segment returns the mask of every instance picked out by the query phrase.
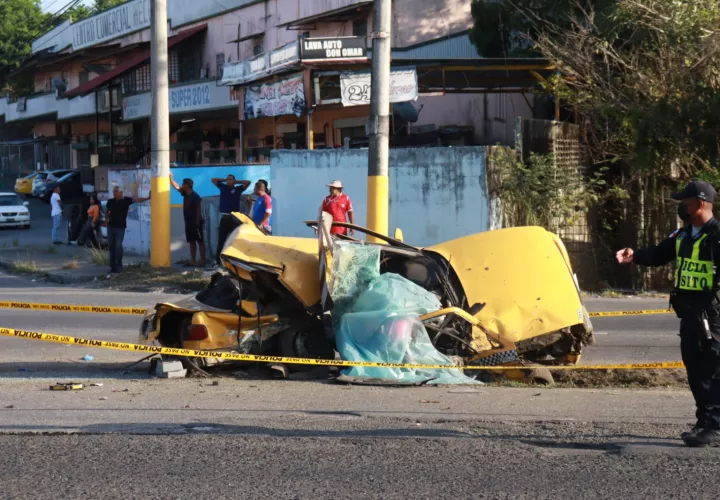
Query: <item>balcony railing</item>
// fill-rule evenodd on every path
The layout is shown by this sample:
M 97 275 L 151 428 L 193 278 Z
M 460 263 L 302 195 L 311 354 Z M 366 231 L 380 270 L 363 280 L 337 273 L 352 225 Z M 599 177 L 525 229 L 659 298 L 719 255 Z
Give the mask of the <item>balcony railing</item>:
M 87 96 L 70 100 L 62 98 L 57 98 L 55 92 L 51 92 L 23 98 L 19 98 L 16 102 L 10 102 L 7 97 L 0 98 L 0 115 L 5 115 L 5 122 L 10 122 L 29 119 L 49 115 L 56 115 L 57 119 L 61 120 L 79 116 L 95 115 L 95 94 L 91 94 Z

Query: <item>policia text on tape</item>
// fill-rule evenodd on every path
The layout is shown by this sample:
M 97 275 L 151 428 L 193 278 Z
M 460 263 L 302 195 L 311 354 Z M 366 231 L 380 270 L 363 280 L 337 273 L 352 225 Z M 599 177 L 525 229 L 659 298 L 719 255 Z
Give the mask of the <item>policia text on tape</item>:
M 142 315 L 146 312 L 146 308 L 128 307 L 95 306 L 85 305 L 59 304 L 36 303 L 20 302 L 14 302 L 0 301 L 0 309 L 38 310 L 58 312 L 69 312 L 88 313 L 107 314 L 130 315 Z
M 0 301 L 0 309 L 40 310 L 58 312 L 92 313 L 103 314 L 134 315 L 144 315 L 147 309 L 136 307 L 120 307 L 100 306 L 61 304 L 33 303 L 23 302 L 14 302 Z M 588 312 L 589 317 L 610 317 L 633 316 L 650 315 L 669 314 L 674 312 L 670 309 L 653 309 L 651 310 L 617 311 L 597 312 Z
M 515 370 L 532 367 L 508 366 L 500 366 L 496 367 L 478 366 L 433 365 L 332 360 L 257 355 L 228 352 L 207 351 L 173 348 L 79 338 L 47 333 L 29 331 L 4 328 L 0 328 L 0 336 L 10 337 L 88 347 L 108 349 L 149 354 L 163 354 L 177 356 L 220 359 L 262 363 L 276 363 L 306 365 L 348 367 L 369 367 L 415 369 L 443 369 L 488 370 L 496 371 L 505 370 Z M 660 362 L 654 363 L 611 365 L 567 366 L 544 366 L 551 370 L 600 370 L 623 369 L 643 370 L 652 369 L 676 369 L 685 367 L 682 362 Z

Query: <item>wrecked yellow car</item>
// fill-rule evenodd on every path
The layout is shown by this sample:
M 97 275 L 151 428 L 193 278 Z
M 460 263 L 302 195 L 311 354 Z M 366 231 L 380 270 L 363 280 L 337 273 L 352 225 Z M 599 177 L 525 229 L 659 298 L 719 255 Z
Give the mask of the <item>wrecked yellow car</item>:
M 359 271 L 374 273 L 374 278 L 395 276 L 402 289 L 423 297 L 424 308 L 414 310 L 433 348 L 459 366 L 577 364 L 584 345 L 592 344 L 592 327 L 582 301 L 564 245 L 555 235 L 539 227 L 510 228 L 471 235 L 426 248 L 419 248 L 351 224 L 333 223 L 326 218 L 306 224 L 316 231 L 316 238 L 266 236 L 246 215 L 234 214 L 241 225 L 234 231 L 221 255 L 229 276 L 214 276 L 208 289 L 174 304 L 161 303 L 147 313 L 139 336 L 142 343 L 157 342 L 163 346 L 324 359 L 334 359 L 336 350 L 348 353 L 337 342 L 342 320 L 338 311 L 362 312 L 335 300 L 349 275 L 358 269 L 354 257 L 362 253 L 375 256 Z M 384 323 L 394 312 L 372 323 L 377 333 L 367 341 L 377 343 L 377 336 L 397 333 L 397 324 Z M 330 225 L 346 226 L 367 237 L 372 243 L 329 233 Z M 396 292 L 387 299 L 389 309 L 399 299 Z M 409 363 L 407 355 L 398 354 L 398 358 Z M 418 333 L 408 333 L 414 342 Z M 479 372 L 467 370 L 474 377 Z

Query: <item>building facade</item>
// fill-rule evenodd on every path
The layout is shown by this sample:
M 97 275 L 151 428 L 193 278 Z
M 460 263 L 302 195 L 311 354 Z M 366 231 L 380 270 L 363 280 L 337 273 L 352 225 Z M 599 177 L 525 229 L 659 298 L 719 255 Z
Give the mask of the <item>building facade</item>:
M 206 165 L 268 162 L 272 149 L 360 148 L 367 146 L 372 22 L 372 0 L 228 0 L 208 2 L 168 0 L 171 160 L 184 165 Z M 23 172 L 36 168 L 77 168 L 96 164 L 134 164 L 145 162 L 149 151 L 149 118 L 152 100 L 150 84 L 150 46 L 151 0 L 133 0 L 77 23 L 65 22 L 34 41 L 31 58 L 18 70 L 33 74 L 35 87 L 33 95 L 0 98 L 0 118 L 5 128 L 26 130 L 25 139 L 1 142 L 2 169 Z M 394 0 L 392 35 L 392 146 L 431 146 L 513 144 L 516 116 L 533 117 L 539 113 L 531 88 L 552 68 L 538 60 L 492 60 L 479 57 L 466 34 L 472 23 L 469 0 Z

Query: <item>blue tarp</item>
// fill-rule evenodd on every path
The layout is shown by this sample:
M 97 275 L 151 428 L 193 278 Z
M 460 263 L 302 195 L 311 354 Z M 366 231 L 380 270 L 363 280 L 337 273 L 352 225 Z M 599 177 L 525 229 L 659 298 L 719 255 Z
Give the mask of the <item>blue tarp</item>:
M 379 246 L 337 242 L 333 248 L 333 280 L 332 295 L 337 347 L 342 359 L 349 360 L 381 362 L 442 365 L 454 366 L 452 360 L 435 349 L 419 316 L 440 309 L 441 305 L 437 296 L 399 275 L 390 273 L 380 275 L 380 250 Z M 429 384 L 472 384 L 478 382 L 464 375 L 461 369 L 453 370 L 417 370 L 413 369 L 352 367 L 344 370 L 343 374 L 350 377 L 394 380 L 405 383 L 416 383 L 430 380 Z

